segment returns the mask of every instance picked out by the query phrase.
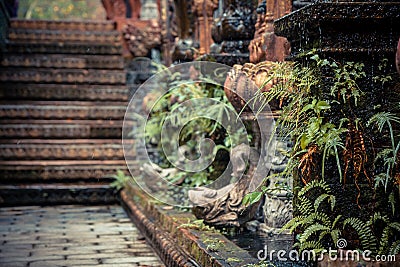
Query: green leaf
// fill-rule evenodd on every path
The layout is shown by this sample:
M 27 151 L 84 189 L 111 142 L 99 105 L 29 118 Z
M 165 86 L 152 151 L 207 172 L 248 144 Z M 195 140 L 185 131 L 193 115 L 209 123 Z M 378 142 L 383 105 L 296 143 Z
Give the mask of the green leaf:
M 243 199 L 242 204 L 248 206 L 246 205 L 251 205 L 256 203 L 261 200 L 262 195 L 263 197 L 263 192 L 254 192 L 247 194 Z

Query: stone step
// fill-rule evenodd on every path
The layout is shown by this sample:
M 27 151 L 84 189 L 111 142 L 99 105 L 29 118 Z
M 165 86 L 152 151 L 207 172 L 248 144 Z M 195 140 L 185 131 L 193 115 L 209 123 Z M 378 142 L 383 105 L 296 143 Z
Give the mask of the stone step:
M 124 85 L 126 82 L 126 73 L 122 70 L 107 70 L 85 69 L 64 69 L 42 68 L 16 68 L 13 67 L 9 68 L 0 68 L 0 82 L 25 82 L 48 83 L 62 83 L 85 84 L 117 84 Z
M 65 138 L 70 139 L 75 138 L 79 139 L 92 138 L 121 138 L 122 120 L 14 120 L 0 119 L 0 139 L 35 138 L 53 138 L 51 139 Z
M 128 101 L 129 94 L 127 86 L 115 85 L 83 85 L 69 84 L 48 84 L 16 83 L 10 83 L 4 82 L 0 84 L 0 99 L 37 100 L 78 100 L 107 101 Z
M 0 117 L 4 119 L 6 118 L 13 119 L 86 119 L 91 120 L 95 119 L 116 120 L 123 120 L 127 106 L 127 102 L 93 102 L 71 101 L 0 101 Z
M 58 54 L 71 54 L 94 55 L 121 55 L 122 51 L 122 44 L 92 44 L 56 42 L 31 43 L 21 42 L 17 42 L 13 41 L 7 43 L 6 51 L 9 53 L 35 53 Z
M 50 20 L 18 19 L 10 19 L 10 27 L 13 28 L 34 29 L 53 30 L 68 30 L 91 31 L 111 31 L 117 28 L 113 21 L 105 21 L 107 20 L 102 21 L 84 20 Z
M 7 67 L 26 67 L 49 68 L 58 68 L 87 69 L 124 69 L 124 63 L 123 58 L 119 56 L 107 55 L 74 55 L 52 54 L 53 55 L 45 54 L 13 54 L 9 53 L 4 55 L 0 60 L 0 66 Z
M 17 184 L 25 182 L 28 183 L 35 183 L 39 182 L 44 183 L 50 183 L 56 181 L 68 183 L 84 183 L 92 181 L 93 182 L 110 182 L 113 180 L 112 176 L 115 175 L 118 170 L 127 171 L 125 160 L 32 160 L 10 161 L 0 160 L 0 184 Z
M 65 42 L 88 43 L 109 43 L 113 44 L 117 43 L 121 41 L 121 34 L 117 31 L 97 31 L 75 30 L 64 29 L 64 30 L 33 29 L 11 28 L 9 31 L 8 38 L 9 40 L 14 41 L 35 43 L 50 42 Z
M 0 141 L 0 160 L 23 160 L 21 159 L 30 160 L 36 159 L 55 160 L 108 160 L 124 160 L 124 155 L 120 139 L 75 139 L 71 140 L 59 139 L 54 140 L 40 139 L 12 139 L 10 140 L 4 139 Z M 133 149 L 125 150 L 126 155 L 134 156 L 133 141 L 131 141 Z
M 0 185 L 0 206 L 35 205 L 73 204 L 81 204 L 85 205 L 92 204 L 115 203 L 117 202 L 116 193 L 114 189 L 109 186 L 109 182 L 98 182 L 94 183 L 85 183 L 84 185 L 76 184 L 55 183 L 47 184 L 43 183 L 31 184 L 7 185 Z

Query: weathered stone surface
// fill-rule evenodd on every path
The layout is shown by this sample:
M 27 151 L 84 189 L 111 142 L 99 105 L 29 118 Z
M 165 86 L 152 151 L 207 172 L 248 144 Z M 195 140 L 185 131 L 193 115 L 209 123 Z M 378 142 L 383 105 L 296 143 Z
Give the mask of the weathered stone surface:
M 14 18 L 10 20 L 10 27 L 13 28 L 34 29 L 51 30 L 71 30 L 86 31 L 84 30 L 91 31 L 111 31 L 115 29 L 115 23 L 111 21 L 100 21 L 78 20 L 32 20 L 18 19 Z
M 117 206 L 58 206 L 45 208 L 34 206 L 21 207 L 0 208 L 0 233 L 2 237 L 0 260 L 0 266 L 84 266 L 88 265 L 95 266 L 108 262 L 107 266 L 123 266 L 128 262 L 132 266 L 164 266 L 151 248 L 145 241 L 136 241 L 138 233 L 137 229 L 126 216 L 121 207 Z M 105 230 L 105 225 L 115 225 L 108 228 L 108 233 L 106 237 L 97 234 L 97 230 L 101 229 Z M 126 229 L 123 233 L 118 228 Z M 119 220 L 118 224 L 114 220 Z
M 159 254 L 163 261 L 168 266 L 225 266 L 243 266 L 250 263 L 255 263 L 259 261 L 252 257 L 246 252 L 231 242 L 222 235 L 211 231 L 198 231 L 189 227 L 179 227 L 189 222 L 187 220 L 195 220 L 193 214 L 168 208 L 169 207 L 149 200 L 147 195 L 135 187 L 129 187 L 128 189 L 121 192 L 122 199 L 133 221 L 137 223 L 138 227 L 153 243 L 158 248 Z M 217 240 L 223 244 L 218 251 L 212 251 L 208 249 L 206 239 Z M 237 262 L 227 260 L 232 257 L 241 259 Z
M 116 85 L 94 85 L 92 84 L 88 85 L 66 84 L 46 84 L 24 83 L 10 83 L 4 82 L 0 84 L 0 99 L 41 100 L 77 100 L 82 101 L 82 100 L 105 101 L 128 101 L 128 91 L 126 86 Z

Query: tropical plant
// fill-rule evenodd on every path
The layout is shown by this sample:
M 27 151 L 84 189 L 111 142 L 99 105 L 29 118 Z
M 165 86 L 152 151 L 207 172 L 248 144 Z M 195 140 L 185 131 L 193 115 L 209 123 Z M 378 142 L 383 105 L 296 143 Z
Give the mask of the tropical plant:
M 131 177 L 125 174 L 122 170 L 118 170 L 116 174 L 111 177 L 115 180 L 109 185 L 112 187 L 116 189 L 116 190 L 120 190 L 124 188 L 128 185 L 129 181 L 131 181 Z
M 225 166 L 228 162 L 228 158 L 227 153 L 233 145 L 238 144 L 239 136 L 247 136 L 248 141 L 251 142 L 251 137 L 245 133 L 240 131 L 228 134 L 229 129 L 224 129 L 219 121 L 231 121 L 238 118 L 230 118 L 231 114 L 234 109 L 226 97 L 222 87 L 214 83 L 216 82 L 207 77 L 200 77 L 201 82 L 189 82 L 181 77 L 179 72 L 174 73 L 168 73 L 168 79 L 165 84 L 159 84 L 165 89 L 165 93 L 158 88 L 156 92 L 150 93 L 156 95 L 157 101 L 152 107 L 147 107 L 151 111 L 145 127 L 145 135 L 146 143 L 157 147 L 161 166 L 167 168 L 173 167 L 173 164 L 180 160 L 169 155 L 168 157 L 164 154 L 163 143 L 160 142 L 163 129 L 163 125 L 167 122 L 174 126 L 185 125 L 179 133 L 174 132 L 169 134 L 170 139 L 175 139 L 169 141 L 169 145 L 177 143 L 180 148 L 184 149 L 187 154 L 192 160 L 200 157 L 200 153 L 199 145 L 201 140 L 207 139 L 211 139 L 215 145 L 211 154 L 201 156 L 211 159 L 215 159 L 212 164 L 203 171 L 195 172 L 189 172 L 181 170 L 175 174 L 168 177 L 169 182 L 176 184 L 182 184 L 195 187 L 207 184 L 222 173 L 217 167 L 220 164 Z M 183 103 L 189 100 L 200 100 L 205 99 L 213 101 L 212 105 L 207 106 L 207 118 L 203 117 L 199 117 L 195 114 L 196 110 L 190 105 L 183 105 Z M 169 72 L 171 71 L 161 66 L 155 66 L 160 70 Z
M 298 193 L 297 204 L 300 215 L 295 217 L 284 226 L 281 231 L 288 230 L 292 232 L 299 229 L 301 233 L 297 235 L 294 247 L 296 247 L 301 251 L 308 249 L 313 250 L 317 254 L 337 243 L 341 233 L 338 223 L 342 217 L 340 214 L 335 217 L 332 216 L 336 203 L 336 197 L 332 195 L 329 186 L 324 182 L 313 180 L 302 188 Z M 323 203 L 328 203 L 329 210 L 327 210 L 327 206 Z

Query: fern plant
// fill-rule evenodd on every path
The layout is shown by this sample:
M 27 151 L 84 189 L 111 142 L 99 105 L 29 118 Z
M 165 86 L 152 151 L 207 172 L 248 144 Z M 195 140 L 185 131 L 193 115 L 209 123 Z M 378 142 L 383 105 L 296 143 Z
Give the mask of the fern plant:
M 113 179 L 116 179 L 109 185 L 119 191 L 120 190 L 126 187 L 131 180 L 131 177 L 127 175 L 121 170 L 117 170 L 117 173 L 112 176 Z
M 389 128 L 390 141 L 391 145 L 390 149 L 385 149 L 380 152 L 377 156 L 376 160 L 383 157 L 384 165 L 386 168 L 386 172 L 383 174 L 377 175 L 375 180 L 376 182 L 376 188 L 380 184 L 382 184 L 386 190 L 390 181 L 394 182 L 392 173 L 397 163 L 397 159 L 400 147 L 400 140 L 396 146 L 394 132 L 392 123 L 400 123 L 400 118 L 389 112 L 381 112 L 372 116 L 368 122 L 368 125 L 374 124 L 382 134 L 385 125 Z
M 316 254 L 321 253 L 324 249 L 328 250 L 328 245 L 330 248 L 332 244 L 336 244 L 341 234 L 339 223 L 342 217 L 340 214 L 335 217 L 331 215 L 335 208 L 336 202 L 336 197 L 332 195 L 329 187 L 325 182 L 313 180 L 299 191 L 297 199 L 297 205 L 300 215 L 296 216 L 283 227 L 281 231 L 288 230 L 293 233 L 297 230 L 299 233 L 296 238 L 296 242 L 294 246 L 301 251 L 306 250 L 313 250 Z M 326 206 L 323 206 L 324 203 L 329 205 L 330 211 L 326 212 Z

